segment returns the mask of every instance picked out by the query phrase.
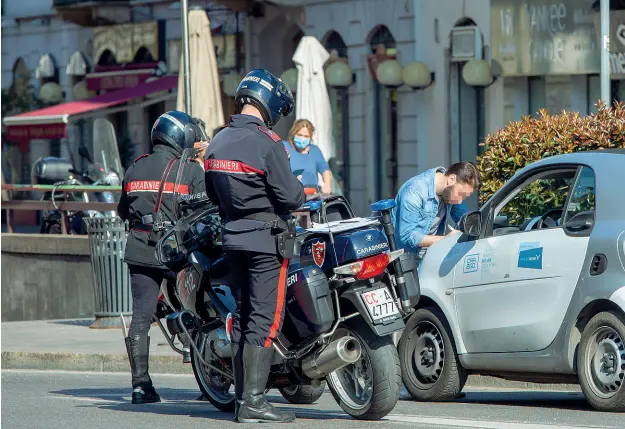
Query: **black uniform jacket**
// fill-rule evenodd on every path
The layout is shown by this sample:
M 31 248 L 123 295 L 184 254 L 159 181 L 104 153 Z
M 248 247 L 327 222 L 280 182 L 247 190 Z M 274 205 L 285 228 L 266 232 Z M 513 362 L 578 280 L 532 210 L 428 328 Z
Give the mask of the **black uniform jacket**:
M 121 218 L 129 221 L 130 230 L 127 241 L 124 260 L 129 264 L 166 269 L 157 260 L 155 256 L 155 248 L 147 242 L 152 225 L 143 223 L 142 218 L 147 215 L 153 215 L 160 209 L 163 221 L 173 221 L 173 194 L 180 162 L 179 156 L 174 149 L 164 145 L 155 145 L 153 154 L 140 156 L 125 173 L 123 183 L 123 191 L 118 207 L 118 213 Z M 192 161 L 187 161 L 181 182 L 176 190 L 179 195 L 180 199 L 192 202 L 204 199 L 209 203 L 206 194 L 203 168 L 199 163 Z M 157 198 L 161 182 L 164 178 L 161 204 L 157 207 Z
M 285 219 L 305 202 L 303 186 L 291 171 L 288 157 L 281 138 L 274 132 L 266 128 L 262 120 L 250 115 L 233 115 L 227 126 L 217 133 L 206 151 L 205 164 L 207 191 L 208 197 L 220 206 L 220 214 L 225 227 L 222 229 L 223 249 L 244 250 L 273 254 L 277 252 L 275 234 L 269 229 L 250 231 L 263 225 L 263 221 L 244 219 L 248 215 L 258 213 L 271 213 Z

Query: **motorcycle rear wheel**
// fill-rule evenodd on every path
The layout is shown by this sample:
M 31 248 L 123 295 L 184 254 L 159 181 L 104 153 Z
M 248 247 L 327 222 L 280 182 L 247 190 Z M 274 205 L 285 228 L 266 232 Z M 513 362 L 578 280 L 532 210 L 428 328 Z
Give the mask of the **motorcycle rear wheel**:
M 330 374 L 327 378 L 328 385 L 333 396 L 341 408 L 352 417 L 361 420 L 379 420 L 391 412 L 399 399 L 401 386 L 401 371 L 398 353 L 391 335 L 381 337 L 374 333 L 366 322 L 360 317 L 356 317 L 339 326 L 333 337 L 333 341 L 347 335 L 359 340 L 362 350 L 361 358 L 355 364 L 349 365 Z
M 223 376 L 211 370 L 201 363 L 196 354 L 193 350 L 191 354 L 191 363 L 194 375 L 201 391 L 204 397 L 214 406 L 218 409 L 225 412 L 233 412 L 235 408 L 235 394 L 230 392 L 230 388 L 233 382 Z M 204 360 L 212 364 L 221 365 L 217 363 L 208 349 L 208 345 L 202 347 L 202 342 L 207 340 L 207 335 L 200 331 L 195 334 L 194 340 L 201 351 L 204 348 L 205 352 L 203 356 Z

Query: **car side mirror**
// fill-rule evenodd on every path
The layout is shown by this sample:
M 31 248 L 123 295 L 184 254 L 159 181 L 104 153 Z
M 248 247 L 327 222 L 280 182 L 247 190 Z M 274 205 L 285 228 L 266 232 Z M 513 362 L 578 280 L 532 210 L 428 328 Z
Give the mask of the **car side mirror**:
M 458 223 L 458 227 L 460 231 L 468 235 L 476 237 L 480 235 L 482 222 L 482 216 L 480 211 L 472 211 L 474 212 L 469 212 L 462 215 Z
M 595 219 L 595 212 L 591 210 L 578 213 L 566 222 L 564 226 L 567 231 L 572 234 L 582 234 L 586 233 L 593 228 Z

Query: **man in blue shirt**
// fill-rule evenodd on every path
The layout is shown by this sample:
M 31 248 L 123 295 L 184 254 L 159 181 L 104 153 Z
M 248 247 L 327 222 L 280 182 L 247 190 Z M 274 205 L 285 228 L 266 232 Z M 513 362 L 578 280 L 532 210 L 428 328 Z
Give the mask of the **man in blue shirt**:
M 463 201 L 473 193 L 479 186 L 479 173 L 474 164 L 467 162 L 460 162 L 451 165 L 448 169 L 441 167 L 431 169 L 408 180 L 399 190 L 396 199 L 396 206 L 392 212 L 392 220 L 394 224 L 398 247 L 422 257 L 427 247 L 431 246 L 446 236 L 459 232 L 450 226 L 447 233 L 447 227 L 450 217 L 456 224 L 462 215 L 468 211 Z

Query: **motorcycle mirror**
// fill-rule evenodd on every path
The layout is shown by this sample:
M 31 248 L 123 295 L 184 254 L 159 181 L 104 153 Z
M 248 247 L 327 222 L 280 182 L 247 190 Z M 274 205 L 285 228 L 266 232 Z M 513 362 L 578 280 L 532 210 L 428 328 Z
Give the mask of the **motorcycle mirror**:
M 84 145 L 80 145 L 78 149 L 78 151 L 81 157 L 85 158 L 89 163 L 93 163 L 92 159 L 87 149 Z

